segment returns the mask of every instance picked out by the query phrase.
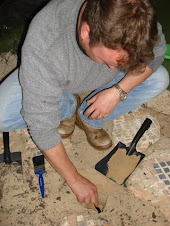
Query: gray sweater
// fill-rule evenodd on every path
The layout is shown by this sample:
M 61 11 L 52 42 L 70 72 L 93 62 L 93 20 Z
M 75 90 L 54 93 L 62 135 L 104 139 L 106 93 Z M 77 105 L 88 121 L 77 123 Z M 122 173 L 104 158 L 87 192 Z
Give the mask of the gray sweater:
M 76 26 L 79 10 L 84 0 L 53 0 L 46 5 L 33 19 L 30 25 L 22 50 L 22 60 L 20 68 L 20 75 L 19 75 L 23 93 L 23 105 L 22 114 L 27 124 L 34 142 L 36 143 L 40 150 L 44 150 L 49 149 L 55 146 L 62 140 L 58 133 L 57 128 L 60 122 L 60 117 L 59 102 L 63 92 L 76 93 L 95 90 L 95 89 L 110 82 L 119 72 L 117 69 L 113 70 L 108 68 L 105 64 L 98 64 L 94 62 L 82 52 L 77 43 L 76 38 Z M 155 71 L 162 63 L 166 49 L 165 40 L 161 30 L 161 26 L 159 24 L 160 41 L 159 45 L 154 49 L 155 59 L 149 63 L 149 67 Z

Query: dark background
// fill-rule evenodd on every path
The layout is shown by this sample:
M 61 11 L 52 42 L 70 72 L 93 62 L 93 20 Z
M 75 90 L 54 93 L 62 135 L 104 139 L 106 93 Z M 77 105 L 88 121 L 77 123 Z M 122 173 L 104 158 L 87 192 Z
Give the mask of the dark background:
M 49 2 L 49 0 L 0 0 L 0 53 L 7 52 L 12 50 L 15 53 L 19 52 L 27 30 L 29 24 L 32 18 L 43 6 Z M 163 29 L 166 39 L 167 43 L 170 44 L 170 0 L 153 0 L 155 4 L 157 12 L 158 20 L 162 25 Z M 164 60 L 164 65 L 168 70 L 170 74 L 170 60 Z
M 9 26 L 9 29 L 18 26 L 23 26 L 28 25 L 32 17 L 50 0 L 1 0 L 0 3 L 0 23 L 1 29 L 2 31 L 4 25 L 8 28 Z M 158 20 L 159 20 L 163 27 L 163 30 L 166 37 L 167 43 L 170 43 L 170 0 L 153 0 L 156 6 L 158 16 Z
M 34 14 L 50 0 L 1 0 L 0 3 L 0 24 L 3 25 L 20 25 L 31 19 Z
M 49 0 L 1 0 L 0 3 L 0 25 L 20 25 L 24 23 L 29 22 L 34 14 L 42 8 Z M 169 18 L 170 12 L 170 0 L 153 0 L 156 6 L 158 17 L 158 19 L 163 26 L 164 32 L 169 43 L 170 43 L 170 16 Z

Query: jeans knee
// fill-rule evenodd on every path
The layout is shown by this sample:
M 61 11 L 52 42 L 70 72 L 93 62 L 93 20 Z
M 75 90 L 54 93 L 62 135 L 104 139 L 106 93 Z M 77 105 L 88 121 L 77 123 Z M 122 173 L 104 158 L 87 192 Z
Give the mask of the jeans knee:
M 9 132 L 11 124 L 11 120 L 14 116 L 14 112 L 13 112 L 11 107 L 12 103 L 8 102 L 8 98 L 6 99 L 4 95 L 4 98 L 0 99 L 0 110 L 1 108 L 0 113 L 0 132 Z
M 170 80 L 169 79 L 169 74 L 167 70 L 162 66 L 157 70 L 156 74 L 157 73 L 159 74 L 157 83 L 156 88 L 157 95 L 159 95 L 166 90 L 169 85 Z
M 2 111 L 4 112 L 0 112 L 0 132 L 9 132 L 14 130 L 23 129 L 27 128 L 26 122 L 24 120 L 21 115 L 22 114 L 15 115 L 15 113 L 13 114 L 8 113 L 7 111 Z
M 163 92 L 168 88 L 169 84 L 169 74 L 167 70 L 162 66 L 161 67 L 161 80 L 159 82 L 159 86 L 158 84 L 159 90 L 159 92 L 162 93 Z M 159 71 L 158 72 L 159 74 Z
M 8 125 L 7 120 L 8 122 L 7 117 L 7 112 L 5 111 L 5 107 L 4 105 L 2 109 L 1 107 L 0 116 L 0 132 L 7 132 L 8 130 Z
M 0 132 L 8 132 L 8 127 L 5 122 L 5 121 L 2 120 L 2 118 L 0 118 Z

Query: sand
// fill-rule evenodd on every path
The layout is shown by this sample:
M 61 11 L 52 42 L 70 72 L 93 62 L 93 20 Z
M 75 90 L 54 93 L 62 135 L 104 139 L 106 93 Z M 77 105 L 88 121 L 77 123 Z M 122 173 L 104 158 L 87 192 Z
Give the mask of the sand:
M 76 128 L 71 138 L 63 141 L 69 157 L 81 174 L 93 182 L 98 187 L 99 197 L 101 194 L 101 204 L 104 209 L 100 214 L 95 210 L 87 208 L 84 204 L 78 203 L 75 196 L 65 182 L 51 167 L 47 161 L 45 165 L 47 171 L 44 175 L 45 189 L 45 197 L 43 200 L 40 195 L 37 176 L 34 173 L 32 161 L 32 157 L 36 155 L 39 151 L 31 139 L 27 130 L 14 131 L 10 133 L 10 143 L 11 151 L 22 151 L 22 168 L 14 163 L 10 165 L 0 164 L 0 226 L 16 225 L 37 226 L 59 226 L 64 217 L 70 215 L 85 215 L 90 214 L 93 219 L 105 219 L 112 226 L 118 225 L 150 226 L 154 225 L 165 226 L 169 225 L 166 218 L 162 212 L 160 206 L 146 200 L 135 197 L 133 193 L 125 187 L 114 182 L 94 169 L 95 164 L 108 154 L 111 150 L 103 152 L 99 152 L 92 148 L 88 143 L 85 135 L 83 131 L 76 127 Z M 161 112 L 157 112 L 151 108 L 146 107 L 148 111 L 154 114 L 157 118 L 161 127 L 161 137 L 159 146 L 165 148 L 169 141 L 170 136 L 168 124 L 170 121 L 169 117 Z M 2 56 L 0 60 L 0 79 L 4 78 L 17 64 L 17 57 L 9 53 Z M 112 123 L 107 123 L 104 128 L 111 134 L 112 128 Z M 3 153 L 2 136 L 0 133 L 0 153 Z M 153 151 L 151 146 L 149 150 Z
M 140 160 L 140 155 L 137 156 L 135 155 L 128 156 L 127 153 L 126 149 L 121 149 L 119 148 L 113 156 L 109 159 L 108 164 L 108 172 L 106 175 L 106 176 L 114 181 L 119 184 L 123 184 L 126 178 L 133 172 L 137 165 Z

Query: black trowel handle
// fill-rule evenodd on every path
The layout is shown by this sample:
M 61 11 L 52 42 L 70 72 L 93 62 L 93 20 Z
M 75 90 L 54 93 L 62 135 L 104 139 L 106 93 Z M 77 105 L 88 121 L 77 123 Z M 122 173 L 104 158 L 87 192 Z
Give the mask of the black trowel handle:
M 128 149 L 127 155 L 132 155 L 136 150 L 136 146 L 138 142 L 142 136 L 144 134 L 146 130 L 148 130 L 152 122 L 150 119 L 146 118 L 142 125 L 135 136 L 131 143 L 129 148 Z

